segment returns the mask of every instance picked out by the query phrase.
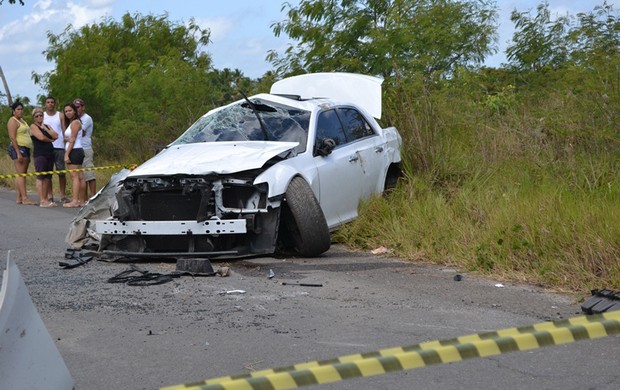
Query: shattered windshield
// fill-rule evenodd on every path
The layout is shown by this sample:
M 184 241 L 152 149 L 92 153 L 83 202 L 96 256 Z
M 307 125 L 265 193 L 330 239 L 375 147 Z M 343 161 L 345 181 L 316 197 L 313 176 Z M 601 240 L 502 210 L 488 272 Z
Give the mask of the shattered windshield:
M 202 117 L 170 145 L 176 145 L 192 143 L 230 141 L 273 141 L 300 142 L 296 149 L 297 153 L 305 152 L 307 140 L 310 116 L 310 111 L 303 110 L 260 99 L 251 99 L 251 104 L 246 101 L 225 107 L 209 115 Z

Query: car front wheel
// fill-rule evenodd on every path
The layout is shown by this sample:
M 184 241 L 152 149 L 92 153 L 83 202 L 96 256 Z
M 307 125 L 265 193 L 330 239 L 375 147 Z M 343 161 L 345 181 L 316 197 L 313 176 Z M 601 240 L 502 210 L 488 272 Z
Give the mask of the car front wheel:
M 286 199 L 283 210 L 283 232 L 292 247 L 297 254 L 306 257 L 314 257 L 323 253 L 329 249 L 331 243 L 329 231 L 325 217 L 319 204 L 310 187 L 304 179 L 300 177 L 294 177 L 285 193 Z

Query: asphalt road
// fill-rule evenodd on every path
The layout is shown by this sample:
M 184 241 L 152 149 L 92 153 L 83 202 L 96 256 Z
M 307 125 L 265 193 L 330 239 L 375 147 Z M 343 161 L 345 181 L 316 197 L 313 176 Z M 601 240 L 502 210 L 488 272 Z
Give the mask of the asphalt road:
M 266 257 L 226 263 L 214 262 L 214 269 L 230 266 L 230 277 L 183 277 L 161 285 L 141 287 L 107 283 L 107 279 L 129 268 L 129 264 L 94 261 L 72 270 L 59 267 L 66 249 L 64 239 L 75 210 L 15 205 L 15 193 L 5 190 L 0 191 L 0 253 L 5 259 L 8 249 L 19 267 L 34 302 L 67 365 L 79 389 L 149 389 L 292 364 L 512 327 L 582 315 L 579 304 L 570 297 L 554 294 L 537 287 L 504 283 L 504 288 L 494 287 L 499 282 L 464 274 L 460 282 L 452 280 L 457 270 L 351 251 L 336 245 L 319 259 Z M 357 389 L 620 389 L 620 336 L 461 362 L 335 383 L 313 388 Z M 166 273 L 175 270 L 174 262 L 140 262 L 139 266 L 149 271 Z M 323 284 L 319 287 L 285 285 L 281 282 Z M 224 294 L 233 290 L 245 290 L 243 294 Z M 270 269 L 276 276 L 268 279 Z

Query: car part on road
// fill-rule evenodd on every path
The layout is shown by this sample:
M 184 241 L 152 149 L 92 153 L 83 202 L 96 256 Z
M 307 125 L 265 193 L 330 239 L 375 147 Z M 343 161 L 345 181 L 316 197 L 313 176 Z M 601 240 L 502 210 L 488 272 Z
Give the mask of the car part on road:
M 583 312 L 587 314 L 596 314 L 611 311 L 620 310 L 620 291 L 615 291 L 606 289 L 600 290 L 595 290 L 591 291 L 592 296 L 583 303 L 581 307 Z
M 65 259 L 70 259 L 75 261 L 73 263 L 63 262 L 59 262 L 59 266 L 63 267 L 65 269 L 69 269 L 84 265 L 90 261 L 97 255 L 92 253 L 86 254 L 80 252 L 82 251 L 70 248 L 66 250 L 65 255 L 64 254 Z
M 299 286 L 306 287 L 323 287 L 323 284 L 304 283 L 297 283 L 281 282 L 281 285 Z
M 218 272 L 204 273 L 180 272 L 176 271 L 171 273 L 165 274 L 153 272 L 146 270 L 144 270 L 134 265 L 131 265 L 130 269 L 120 272 L 107 280 L 108 283 L 124 283 L 130 286 L 146 286 L 164 284 L 182 276 L 214 276 L 218 274 Z
M 209 259 L 197 258 L 179 258 L 176 262 L 176 270 L 183 272 L 188 272 L 196 276 L 205 275 L 209 276 L 214 274 L 214 270 L 211 263 Z

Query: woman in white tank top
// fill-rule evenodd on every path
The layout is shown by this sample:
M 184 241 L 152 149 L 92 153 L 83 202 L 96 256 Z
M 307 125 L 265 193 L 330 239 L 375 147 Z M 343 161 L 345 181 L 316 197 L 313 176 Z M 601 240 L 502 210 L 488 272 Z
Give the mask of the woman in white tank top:
M 69 170 L 81 169 L 84 158 L 84 153 L 81 142 L 82 136 L 82 125 L 77 113 L 77 108 L 72 104 L 66 104 L 63 109 L 66 121 L 68 126 L 64 133 L 65 145 L 65 161 Z M 72 187 L 72 200 L 62 206 L 72 208 L 83 206 L 86 200 L 86 184 L 83 171 L 70 172 Z

